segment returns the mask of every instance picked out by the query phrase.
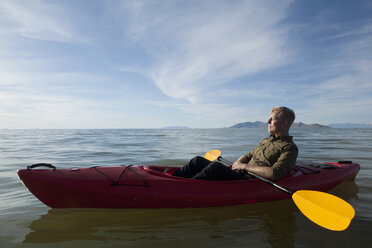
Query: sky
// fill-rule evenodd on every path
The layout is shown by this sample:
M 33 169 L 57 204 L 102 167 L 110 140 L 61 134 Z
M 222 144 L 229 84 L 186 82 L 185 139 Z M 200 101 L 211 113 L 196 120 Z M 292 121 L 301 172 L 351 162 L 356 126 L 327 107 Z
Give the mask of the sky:
M 134 0 L 66 0 L 62 1 L 44 0 L 0 0 L 0 128 L 158 128 L 170 126 L 185 126 L 193 128 L 213 128 L 228 127 L 240 122 L 253 121 L 267 121 L 271 108 L 275 106 L 288 106 L 296 112 L 296 122 L 327 124 L 344 122 L 357 123 L 372 123 L 372 1 L 354 0 L 249 0 L 245 1 L 233 0 Z

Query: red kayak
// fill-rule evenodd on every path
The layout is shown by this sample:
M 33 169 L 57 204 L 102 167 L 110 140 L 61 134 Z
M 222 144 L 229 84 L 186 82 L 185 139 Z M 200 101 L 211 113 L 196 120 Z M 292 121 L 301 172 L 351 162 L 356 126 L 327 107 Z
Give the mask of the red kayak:
M 125 166 L 58 169 L 49 164 L 35 164 L 17 172 L 24 185 L 41 201 L 52 208 L 176 208 L 225 206 L 278 200 L 290 198 L 290 195 L 258 179 L 226 181 L 212 181 L 189 179 L 171 176 L 179 167 L 153 166 Z M 304 189 L 322 191 L 328 191 L 347 181 L 354 180 L 360 168 L 359 164 L 348 161 L 341 161 L 337 163 L 298 163 L 291 173 L 275 183 L 294 191 Z M 34 169 L 45 165 L 48 169 Z

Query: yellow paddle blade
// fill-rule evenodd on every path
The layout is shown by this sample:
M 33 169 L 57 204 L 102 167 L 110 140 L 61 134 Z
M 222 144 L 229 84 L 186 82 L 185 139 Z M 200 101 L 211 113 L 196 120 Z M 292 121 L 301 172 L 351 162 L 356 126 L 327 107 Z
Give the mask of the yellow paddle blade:
M 333 195 L 326 193 L 317 191 L 305 190 L 300 190 L 295 192 L 292 196 L 295 203 L 302 213 L 308 218 L 315 223 L 325 228 L 336 231 L 342 231 L 346 229 L 355 215 L 355 212 L 352 206 L 345 201 Z
M 207 160 L 213 161 L 217 159 L 221 154 L 221 151 L 219 150 L 212 150 L 208 152 L 204 155 L 204 158 L 209 159 Z

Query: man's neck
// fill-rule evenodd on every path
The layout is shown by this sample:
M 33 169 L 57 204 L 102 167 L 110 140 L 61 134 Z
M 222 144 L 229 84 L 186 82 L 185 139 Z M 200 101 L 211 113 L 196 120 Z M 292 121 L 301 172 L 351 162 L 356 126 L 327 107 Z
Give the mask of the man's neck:
M 277 137 L 282 137 L 289 136 L 289 132 L 288 131 L 286 132 L 282 132 L 271 134 L 272 136 Z

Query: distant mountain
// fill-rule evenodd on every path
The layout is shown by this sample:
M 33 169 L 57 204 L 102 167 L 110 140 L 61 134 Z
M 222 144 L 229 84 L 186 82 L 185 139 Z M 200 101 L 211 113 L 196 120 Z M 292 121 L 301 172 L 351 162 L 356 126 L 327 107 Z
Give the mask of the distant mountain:
M 292 128 L 331 128 L 328 126 L 319 124 L 313 123 L 315 124 L 305 124 L 301 122 L 297 122 L 299 123 L 293 123 Z
M 328 125 L 329 126 L 333 128 L 372 128 L 372 124 L 368 124 L 354 123 L 333 123 Z
M 163 129 L 188 129 L 188 127 L 182 126 L 169 126 L 167 127 L 163 127 Z
M 266 122 L 256 121 L 254 122 L 248 122 L 238 123 L 230 127 L 231 128 L 265 128 L 267 127 L 267 123 Z M 305 124 L 301 122 L 296 122 L 298 123 L 293 123 L 292 128 L 329 128 L 328 126 L 317 124 Z
M 233 128 L 254 128 L 267 127 L 267 123 L 259 121 L 254 121 L 256 122 L 248 122 L 238 123 L 230 127 Z

